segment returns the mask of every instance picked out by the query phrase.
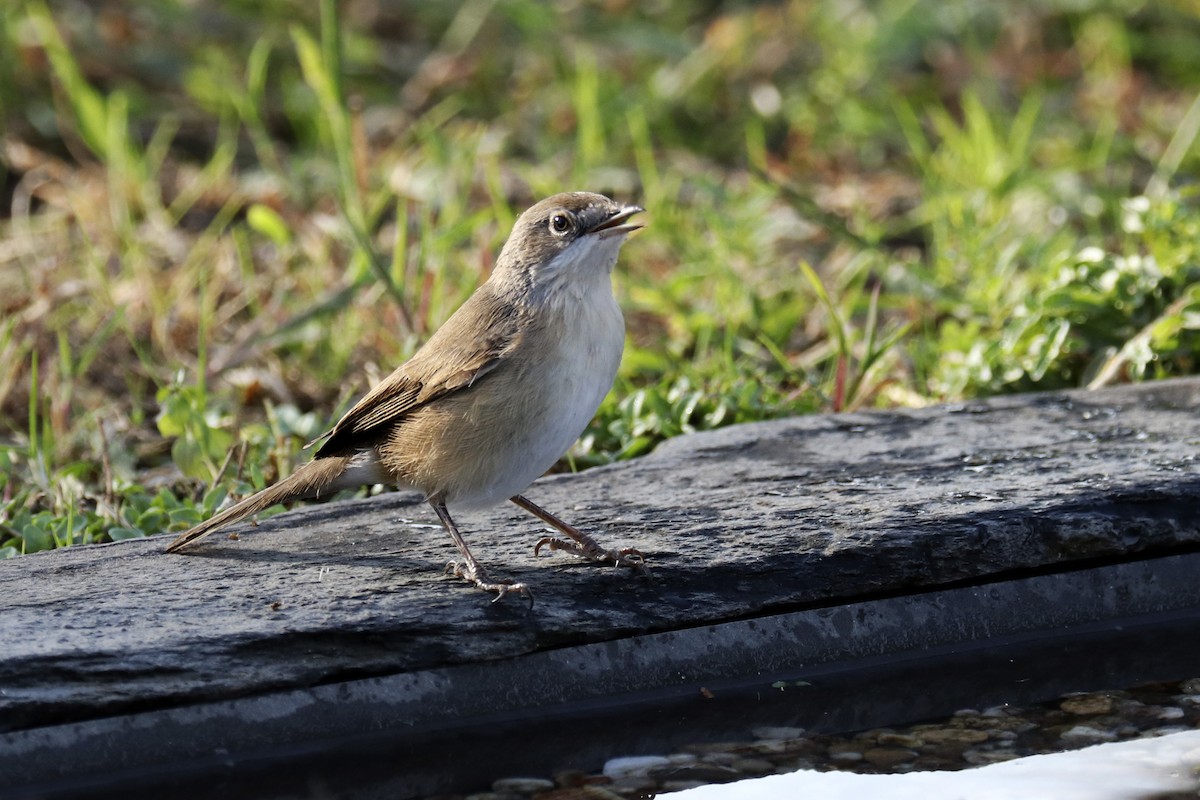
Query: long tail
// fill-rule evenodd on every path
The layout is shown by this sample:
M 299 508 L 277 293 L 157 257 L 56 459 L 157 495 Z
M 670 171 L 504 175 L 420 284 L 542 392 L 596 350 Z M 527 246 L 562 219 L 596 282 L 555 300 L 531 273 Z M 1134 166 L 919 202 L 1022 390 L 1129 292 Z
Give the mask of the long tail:
M 249 497 L 183 533 L 166 548 L 166 554 L 178 551 L 192 542 L 223 526 L 259 512 L 274 505 L 319 496 L 327 491 L 344 488 L 338 480 L 347 470 L 351 458 L 347 456 L 325 456 L 309 462 L 285 479 Z

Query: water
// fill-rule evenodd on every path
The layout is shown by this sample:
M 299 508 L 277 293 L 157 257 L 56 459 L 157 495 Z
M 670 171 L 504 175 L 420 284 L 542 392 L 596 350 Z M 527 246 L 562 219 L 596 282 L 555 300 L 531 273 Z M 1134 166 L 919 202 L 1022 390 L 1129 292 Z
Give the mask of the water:
M 1053 798 L 1057 800 L 1139 800 L 1171 794 L 1200 794 L 1200 729 L 1153 738 L 1097 745 L 1070 752 L 1033 756 L 963 771 L 910 772 L 906 774 L 872 775 L 806 770 L 725 785 L 700 787 L 671 794 L 672 800 L 858 800 L 867 796 L 879 800 L 936 800 L 940 798 L 969 798 L 973 800 L 1027 800 L 1031 798 Z
M 1194 609 L 1056 631 L 1039 632 L 793 671 L 621 696 L 522 713 L 480 714 L 466 725 L 370 732 L 302 746 L 239 754 L 105 778 L 103 783 L 81 779 L 18 796 L 53 799 L 146 796 L 248 798 L 393 798 L 463 797 L 490 790 L 497 780 L 522 776 L 562 784 L 602 775 L 606 763 L 622 757 L 691 754 L 702 764 L 704 753 L 720 753 L 761 740 L 764 728 L 794 728 L 821 745 L 785 764 L 770 764 L 771 769 L 790 768 L 792 780 L 814 783 L 785 789 L 793 797 L 821 791 L 841 791 L 839 782 L 860 778 L 895 786 L 895 797 L 924 781 L 950 780 L 940 777 L 831 775 L 831 758 L 840 741 L 856 746 L 853 732 L 891 730 L 902 737 L 910 724 L 933 720 L 946 727 L 990 725 L 986 716 L 1053 700 L 1053 713 L 1062 695 L 1200 677 L 1200 617 Z M 1130 785 L 1169 773 L 1157 769 L 1175 756 L 1145 744 L 1130 751 Z M 727 780 L 737 776 L 718 770 L 689 770 L 666 776 L 676 783 L 647 784 L 642 792 L 686 788 L 700 779 Z M 1069 736 L 1060 719 L 1051 726 L 1043 720 L 1039 729 L 1055 748 L 1088 745 L 1087 734 Z M 701 797 L 739 798 L 757 784 L 747 781 L 720 785 Z M 1018 769 L 999 764 L 970 772 L 986 782 Z M 1200 723 L 1200 701 L 1195 717 L 1158 720 L 1158 733 L 1169 733 L 1173 725 Z M 1069 726 L 1086 728 L 1104 714 L 1080 714 Z M 1191 740 L 1163 737 L 1163 748 L 1190 746 Z M 984 722 L 963 722 L 962 709 L 974 709 Z M 912 769 L 910 763 L 879 767 L 868 763 L 875 771 Z M 974 749 L 986 762 L 988 742 L 975 742 Z M 857 796 L 893 797 L 874 787 Z M 1166 708 L 1168 700 L 1147 700 L 1142 705 Z M 1152 689 L 1168 697 L 1184 690 Z M 1056 790 L 1027 795 L 1060 797 Z M 902 739 L 888 739 L 888 746 L 904 746 Z M 1106 777 L 1104 785 L 1125 785 Z M 1024 775 L 1047 775 L 1034 769 Z

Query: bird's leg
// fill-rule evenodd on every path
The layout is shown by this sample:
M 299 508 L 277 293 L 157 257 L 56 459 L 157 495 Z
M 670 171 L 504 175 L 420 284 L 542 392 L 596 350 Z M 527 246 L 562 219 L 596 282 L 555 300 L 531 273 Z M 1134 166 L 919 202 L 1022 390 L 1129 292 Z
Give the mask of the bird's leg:
M 560 550 L 593 561 L 628 567 L 639 572 L 646 572 L 645 559 L 641 552 L 631 547 L 619 550 L 602 548 L 591 536 L 566 522 L 521 495 L 516 495 L 510 498 L 512 502 L 568 536 L 574 541 L 567 541 L 554 537 L 544 537 L 536 543 L 534 551 L 535 557 L 544 545 L 551 551 Z
M 493 581 L 483 566 L 471 553 L 450 515 L 444 501 L 431 499 L 429 502 L 463 558 L 463 564 L 453 560 L 447 564 L 447 571 L 472 583 L 478 588 L 488 592 L 494 592 L 498 595 L 493 602 L 497 602 L 510 592 L 526 595 L 532 607 L 533 598 L 531 592 L 526 584 L 507 580 Z

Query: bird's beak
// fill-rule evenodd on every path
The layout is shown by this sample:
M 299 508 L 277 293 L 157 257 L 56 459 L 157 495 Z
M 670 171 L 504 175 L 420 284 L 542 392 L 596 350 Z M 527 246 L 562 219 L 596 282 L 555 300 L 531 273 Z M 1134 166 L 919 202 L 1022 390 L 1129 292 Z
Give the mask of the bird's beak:
M 635 215 L 645 211 L 641 206 L 630 205 L 624 207 L 613 215 L 604 220 L 587 231 L 588 234 L 597 234 L 599 238 L 606 238 L 619 235 L 625 235 L 644 226 L 636 224 L 627 224 L 627 220 Z

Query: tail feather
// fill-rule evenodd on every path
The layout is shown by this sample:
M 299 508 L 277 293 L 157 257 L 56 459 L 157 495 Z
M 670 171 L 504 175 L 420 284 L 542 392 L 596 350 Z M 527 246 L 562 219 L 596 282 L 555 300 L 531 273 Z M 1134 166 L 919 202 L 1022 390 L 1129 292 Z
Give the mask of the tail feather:
M 166 553 L 176 552 L 196 540 L 226 525 L 260 512 L 274 505 L 316 497 L 328 491 L 343 488 L 337 481 L 346 471 L 351 458 L 346 456 L 327 456 L 311 461 L 283 480 L 241 501 L 178 536 L 166 549 Z

